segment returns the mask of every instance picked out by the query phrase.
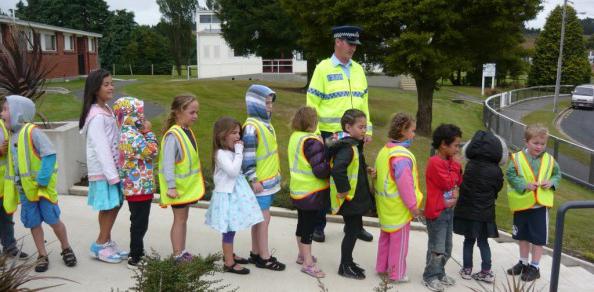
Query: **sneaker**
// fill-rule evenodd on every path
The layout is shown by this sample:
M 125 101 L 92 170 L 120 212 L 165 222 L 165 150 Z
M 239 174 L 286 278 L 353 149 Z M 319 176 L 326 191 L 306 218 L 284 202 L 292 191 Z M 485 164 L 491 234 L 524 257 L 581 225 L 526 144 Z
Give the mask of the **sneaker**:
M 459 272 L 460 275 L 462 279 L 469 280 L 473 278 L 472 275 L 472 268 L 462 268 Z
M 90 253 L 91 257 L 95 258 L 108 263 L 119 263 L 123 260 L 113 247 L 109 245 L 109 242 L 104 244 L 98 244 L 95 242 L 93 242 L 90 248 Z
M 509 275 L 513 275 L 514 276 L 522 274 L 527 267 L 527 265 L 524 265 L 520 260 L 518 263 L 511 268 L 507 270 L 507 274 Z
M 528 265 L 525 269 L 521 276 L 521 280 L 526 282 L 530 282 L 535 281 L 535 280 L 540 278 L 540 274 L 539 269 L 531 265 Z
M 456 283 L 455 279 L 447 275 L 444 275 L 440 280 L 441 283 L 446 286 L 454 286 Z
M 146 262 L 143 257 L 129 257 L 127 263 L 128 268 L 133 269 L 140 267 L 138 266 L 142 266 L 146 265 Z
M 17 255 L 20 260 L 25 260 L 29 258 L 29 255 L 16 247 L 13 246 L 12 248 L 8 249 L 3 251 L 4 254 L 9 256 L 12 257 L 17 257 Z
M 445 289 L 443 285 L 439 279 L 435 278 L 430 281 L 423 280 L 423 285 L 427 287 L 429 290 L 434 291 L 441 292 Z
M 129 256 L 129 252 L 121 249 L 117 244 L 115 241 L 110 240 L 108 243 L 117 253 L 123 260 L 127 259 Z
M 393 283 L 397 284 L 402 283 L 409 283 L 410 281 L 410 280 L 406 274 L 405 276 L 400 279 L 396 280 L 390 279 L 390 282 Z
M 495 278 L 495 276 L 491 270 L 487 271 L 481 271 L 476 273 L 472 275 L 472 278 L 478 281 L 482 281 L 488 283 L 493 283 Z
M 315 230 L 313 234 L 312 240 L 317 242 L 321 243 L 325 242 L 325 235 L 323 231 Z
M 180 255 L 176 256 L 175 257 L 175 262 L 178 263 L 185 263 L 189 262 L 193 260 L 193 255 L 186 251 L 183 251 Z
M 361 270 L 357 269 L 355 265 L 351 263 L 347 264 L 340 264 L 338 272 L 338 274 L 344 277 L 349 278 L 360 280 L 361 280 L 365 279 L 365 275 Z

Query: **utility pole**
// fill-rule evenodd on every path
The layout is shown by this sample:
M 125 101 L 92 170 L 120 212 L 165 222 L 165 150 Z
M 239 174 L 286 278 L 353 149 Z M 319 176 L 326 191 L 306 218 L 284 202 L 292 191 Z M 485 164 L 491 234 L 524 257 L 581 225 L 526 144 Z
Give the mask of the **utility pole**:
M 556 113 L 557 111 L 557 101 L 559 97 L 561 74 L 562 63 L 563 53 L 564 38 L 565 30 L 565 24 L 566 14 L 567 0 L 564 0 L 564 3 L 562 12 L 562 16 L 561 31 L 560 40 L 559 53 L 557 65 L 556 80 L 554 97 L 553 104 L 553 112 Z

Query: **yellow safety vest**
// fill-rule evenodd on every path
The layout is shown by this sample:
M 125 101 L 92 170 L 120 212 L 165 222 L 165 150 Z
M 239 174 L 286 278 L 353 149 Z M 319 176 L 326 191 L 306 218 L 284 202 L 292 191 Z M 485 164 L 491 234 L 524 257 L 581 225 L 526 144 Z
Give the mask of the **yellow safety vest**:
M 0 158 L 0 198 L 4 198 L 4 183 L 5 179 L 4 178 L 6 171 L 7 162 L 7 158 L 8 154 L 6 153 L 1 157 Z M 10 138 L 9 133 L 6 128 L 2 119 L 0 119 L 0 127 L 4 136 L 4 141 L 0 141 L 0 145 L 6 141 L 8 142 L 8 145 L 10 145 Z M 10 151 L 10 149 L 7 150 Z
M 342 199 L 337 196 L 338 192 L 333 178 L 331 175 L 330 179 L 330 192 L 331 210 L 332 214 L 337 214 L 345 200 L 350 201 L 354 198 L 358 180 L 359 166 L 359 155 L 357 146 L 352 146 L 353 155 L 352 159 L 347 168 L 347 174 L 350 187 L 349 193 Z M 331 160 L 331 166 L 333 166 L 333 160 Z
M 512 212 L 520 211 L 532 208 L 537 204 L 551 208 L 553 205 L 554 197 L 554 193 L 552 189 L 546 189 L 539 187 L 534 191 L 527 190 L 522 193 L 518 192 L 515 188 L 508 184 L 507 189 L 509 205 Z M 555 162 L 554 158 L 546 152 L 542 156 L 540 165 L 538 175 L 536 176 L 523 150 L 512 155 L 512 161 L 518 175 L 523 177 L 527 183 L 531 183 L 547 181 L 551 178 Z
M 307 105 L 316 109 L 319 119 L 319 130 L 334 133 L 342 130 L 340 123 L 341 118 L 346 110 L 351 109 L 358 109 L 362 111 L 366 114 L 368 127 L 367 134 L 372 135 L 372 125 L 368 105 L 368 87 L 365 72 L 361 65 L 351 60 L 350 75 L 348 79 L 340 66 L 333 66 L 331 59 L 325 59 L 317 65 L 313 74 L 307 93 Z
M 56 190 L 57 172 L 58 164 L 55 164 L 53 173 L 47 186 L 41 187 L 37 184 L 36 180 L 38 173 L 41 168 L 41 158 L 34 148 L 32 137 L 32 130 L 38 126 L 27 122 L 23 127 L 19 133 L 17 143 L 17 155 L 19 175 L 20 182 L 26 197 L 30 201 L 35 202 L 40 200 L 40 198 L 44 198 L 55 204 L 58 202 L 58 194 Z M 7 213 L 14 213 L 19 202 L 19 195 L 16 186 L 16 178 L 12 155 L 12 151 L 8 151 L 8 178 L 5 182 L 5 197 L 4 206 Z
M 290 195 L 292 199 L 299 200 L 319 191 L 330 188 L 328 179 L 319 179 L 314 175 L 312 167 L 308 161 L 304 154 L 304 145 L 306 140 L 313 139 L 323 142 L 320 137 L 312 133 L 297 131 L 292 133 L 289 141 L 288 150 L 288 155 L 290 174 Z
M 161 144 L 164 145 L 167 134 L 172 134 L 178 141 L 182 149 L 182 157 L 181 161 L 175 163 L 175 185 L 178 196 L 177 198 L 170 198 L 167 194 L 168 186 L 163 167 L 159 167 L 159 173 L 158 175 L 160 187 L 160 206 L 165 207 L 172 205 L 182 205 L 196 202 L 204 196 L 205 190 L 204 180 L 201 170 L 198 147 L 195 150 L 189 138 L 184 131 L 179 125 L 174 125 L 164 134 Z M 164 153 L 164 147 L 161 147 L 159 154 L 159 162 L 163 161 Z M 190 129 L 192 136 L 197 144 L 194 134 Z
M 270 124 L 271 130 L 262 122 L 255 118 L 249 117 L 244 124 L 243 129 L 247 125 L 251 125 L 256 128 L 257 134 L 256 163 L 256 175 L 259 182 L 262 182 L 280 175 L 280 161 L 277 148 L 278 149 L 275 132 L 272 124 Z
M 413 219 L 411 212 L 406 206 L 400 196 L 395 180 L 391 173 L 390 160 L 395 157 L 405 157 L 411 159 L 412 163 L 412 173 L 417 204 L 417 208 L 420 208 L 423 198 L 418 179 L 418 170 L 416 160 L 413 154 L 406 148 L 402 146 L 398 146 L 392 147 L 384 146 L 377 155 L 375 166 L 377 171 L 377 175 L 375 180 L 376 200 L 377 210 L 381 229 L 386 232 L 396 232 Z

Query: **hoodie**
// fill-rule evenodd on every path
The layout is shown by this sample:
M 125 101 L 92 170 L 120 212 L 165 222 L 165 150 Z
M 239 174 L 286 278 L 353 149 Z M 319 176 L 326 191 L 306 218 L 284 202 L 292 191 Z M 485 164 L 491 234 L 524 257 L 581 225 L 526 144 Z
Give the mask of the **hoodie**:
M 504 142 L 493 134 L 485 131 L 479 130 L 474 135 L 471 141 L 464 146 L 463 150 L 463 154 L 468 161 L 463 176 L 463 181 L 460 187 L 459 198 L 455 210 L 455 217 L 464 219 L 484 222 L 495 223 L 495 202 L 503 185 L 503 173 L 499 165 L 504 165 L 507 158 L 507 148 Z
M 144 114 L 144 104 L 141 100 L 131 97 L 122 97 L 115 102 L 113 107 L 116 118 L 117 124 L 120 129 L 118 148 L 118 167 L 124 195 L 127 199 L 132 201 L 136 198 L 148 199 L 152 199 L 155 189 L 154 170 L 153 161 L 158 154 L 158 147 L 157 140 L 153 132 L 143 130 Z
M 10 119 L 8 129 L 12 134 L 10 148 L 13 160 L 16 180 L 20 181 L 19 177 L 17 146 L 19 132 L 25 124 L 33 122 L 36 111 L 34 103 L 29 99 L 22 96 L 12 95 L 6 97 L 10 114 Z M 56 152 L 53 145 L 45 133 L 36 127 L 31 132 L 31 137 L 34 147 L 33 151 L 41 157 L 41 167 L 36 178 L 36 182 L 41 186 L 47 186 L 54 171 L 56 160 Z M 17 183 L 17 187 L 21 193 L 22 191 L 20 183 Z
M 80 131 L 81 134 L 86 136 L 86 144 L 87 168 L 89 181 L 94 181 L 107 180 L 110 185 L 116 184 L 120 181 L 119 174 L 116 166 L 117 160 L 119 133 L 114 114 L 109 108 L 105 109 L 94 103 L 90 109 L 83 127 Z
M 363 149 L 363 142 L 351 137 L 346 133 L 337 133 L 325 140 L 328 148 L 328 152 L 332 162 L 331 175 L 334 180 L 338 193 L 349 192 L 354 187 L 355 188 L 355 194 L 352 200 L 348 201 L 345 200 L 338 213 L 346 216 L 363 215 L 369 211 L 372 207 L 372 197 L 367 174 L 367 163 L 366 165 Z M 348 179 L 347 170 L 354 154 L 351 146 L 356 146 L 359 156 L 359 165 L 357 182 L 356 186 L 351 186 Z
M 247 91 L 245 96 L 248 117 L 255 118 L 263 122 L 268 129 L 274 133 L 274 129 L 271 123 L 271 114 L 267 113 L 266 108 L 266 99 L 269 95 L 273 95 L 273 102 L 276 98 L 276 93 L 268 87 L 261 85 L 251 85 Z M 244 126 L 242 139 L 244 143 L 244 147 L 242 169 L 247 178 L 250 182 L 258 180 L 256 173 L 256 151 L 258 144 L 257 129 L 253 126 L 248 124 Z M 255 195 L 257 196 L 265 196 L 277 193 L 280 189 L 281 178 L 280 174 L 272 178 L 262 181 L 263 191 Z

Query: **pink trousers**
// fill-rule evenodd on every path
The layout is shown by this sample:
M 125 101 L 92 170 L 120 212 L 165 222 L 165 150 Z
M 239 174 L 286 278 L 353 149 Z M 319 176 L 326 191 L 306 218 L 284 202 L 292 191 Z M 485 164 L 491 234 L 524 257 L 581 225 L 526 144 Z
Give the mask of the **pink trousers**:
M 378 246 L 378 250 L 376 268 L 377 273 L 388 273 L 389 278 L 392 280 L 399 280 L 403 278 L 407 275 L 406 270 L 406 259 L 408 252 L 408 248 L 410 229 L 410 223 L 408 223 L 399 230 L 391 233 L 381 231 Z

